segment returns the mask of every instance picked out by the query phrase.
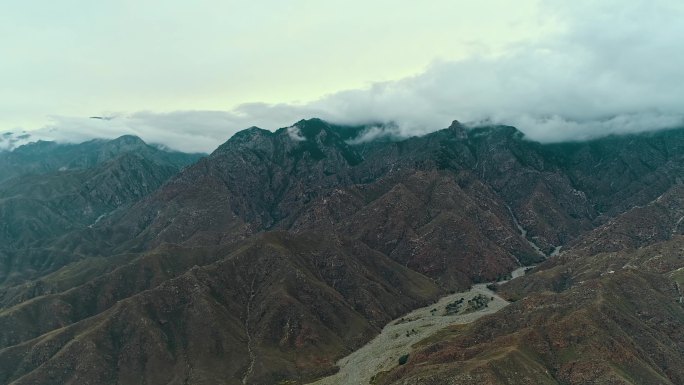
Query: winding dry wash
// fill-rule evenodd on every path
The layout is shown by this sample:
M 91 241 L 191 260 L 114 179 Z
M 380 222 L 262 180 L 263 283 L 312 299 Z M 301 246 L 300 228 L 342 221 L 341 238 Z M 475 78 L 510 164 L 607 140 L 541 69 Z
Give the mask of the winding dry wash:
M 420 308 L 398 318 L 386 325 L 378 336 L 364 346 L 340 360 L 337 364 L 340 368 L 339 372 L 331 376 L 318 380 L 310 385 L 352 385 L 369 384 L 373 376 L 380 372 L 389 370 L 397 365 L 400 357 L 411 352 L 412 345 L 426 338 L 440 330 L 451 325 L 470 323 L 484 316 L 498 311 L 510 303 L 486 287 L 487 283 L 475 285 L 468 291 L 451 294 L 443 297 L 435 304 Z M 480 294 L 490 298 L 494 298 L 485 307 L 477 311 L 467 312 L 465 307 L 455 314 L 444 316 L 447 305 L 462 298 L 464 303 Z M 521 267 L 512 272 L 512 279 L 522 276 L 529 267 Z

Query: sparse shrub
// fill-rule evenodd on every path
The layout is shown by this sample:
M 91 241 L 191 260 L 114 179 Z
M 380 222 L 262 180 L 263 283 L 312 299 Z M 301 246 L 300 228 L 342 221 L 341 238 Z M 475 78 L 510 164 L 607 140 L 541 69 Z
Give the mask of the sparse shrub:
M 488 307 L 488 303 L 490 302 L 490 297 L 485 296 L 481 294 L 479 294 L 472 298 L 473 299 L 468 300 L 468 305 L 466 309 L 466 312 L 476 311 L 481 309 L 484 308 Z
M 399 365 L 404 365 L 408 361 L 409 355 L 410 354 L 405 354 L 400 357 L 398 361 Z
M 465 299 L 461 298 L 460 299 L 450 303 L 446 305 L 444 315 L 451 315 L 456 314 L 460 311 L 462 304 L 464 300 Z

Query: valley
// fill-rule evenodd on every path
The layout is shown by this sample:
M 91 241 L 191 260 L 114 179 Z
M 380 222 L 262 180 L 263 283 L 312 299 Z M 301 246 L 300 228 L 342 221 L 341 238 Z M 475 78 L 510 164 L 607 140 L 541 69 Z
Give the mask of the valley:
M 374 378 L 377 374 L 391 369 L 398 365 L 398 361 L 402 356 L 409 357 L 412 350 L 411 346 L 449 326 L 470 323 L 484 316 L 495 313 L 510 303 L 487 288 L 487 284 L 477 284 L 467 291 L 450 294 L 439 299 L 436 303 L 410 312 L 388 323 L 375 338 L 359 349 L 337 362 L 340 369 L 336 374 L 311 383 L 313 385 L 343 385 L 372 384 Z M 483 296 L 491 299 L 486 302 L 486 306 L 475 309 L 468 309 L 466 304 L 477 296 Z M 512 280 L 522 276 L 529 267 L 522 267 L 512 271 Z M 455 312 L 448 312 L 449 305 L 459 303 L 459 309 Z

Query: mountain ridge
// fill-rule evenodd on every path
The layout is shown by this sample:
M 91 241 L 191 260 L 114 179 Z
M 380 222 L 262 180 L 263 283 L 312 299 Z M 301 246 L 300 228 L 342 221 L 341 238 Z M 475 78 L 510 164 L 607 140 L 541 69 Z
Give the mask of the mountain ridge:
M 150 383 L 186 382 L 239 383 L 303 383 L 335 371 L 335 361 L 372 338 L 383 324 L 415 307 L 426 305 L 447 291 L 468 288 L 472 283 L 502 280 L 518 266 L 542 263 L 533 274 L 499 289 L 512 300 L 528 296 L 541 305 L 567 300 L 567 315 L 585 309 L 591 302 L 576 302 L 577 290 L 563 272 L 547 277 L 554 263 L 573 263 L 565 254 L 546 260 L 558 246 L 580 250 L 583 244 L 600 245 L 592 236 L 608 241 L 617 239 L 607 227 L 636 222 L 629 210 L 663 198 L 665 207 L 674 207 L 682 192 L 678 187 L 684 166 L 684 129 L 642 136 L 606 138 L 588 142 L 550 145 L 527 141 L 519 130 L 508 126 L 467 129 L 458 122 L 432 134 L 400 140 L 354 142 L 367 126 L 338 127 L 317 119 L 301 121 L 273 132 L 253 127 L 234 135 L 209 156 L 199 159 L 101 219 L 7 258 L 50 265 L 32 272 L 29 279 L 7 282 L 0 287 L 0 362 L 6 383 L 131 382 L 144 377 Z M 632 288 L 636 282 L 657 282 L 657 276 L 620 275 Z M 503 335 L 509 333 L 483 321 L 472 327 Z M 121 169 L 126 181 L 139 170 L 138 166 Z M 409 365 L 395 373 L 413 377 L 413 357 Z M 537 297 L 550 287 L 560 291 L 553 297 Z M 502 314 L 512 314 L 525 303 L 521 299 Z M 643 238 L 644 246 L 668 238 Z M 658 283 L 652 298 L 663 298 Z M 601 307 L 609 317 L 617 310 Z M 600 285 L 612 285 L 609 276 Z M 610 288 L 610 295 L 625 295 Z

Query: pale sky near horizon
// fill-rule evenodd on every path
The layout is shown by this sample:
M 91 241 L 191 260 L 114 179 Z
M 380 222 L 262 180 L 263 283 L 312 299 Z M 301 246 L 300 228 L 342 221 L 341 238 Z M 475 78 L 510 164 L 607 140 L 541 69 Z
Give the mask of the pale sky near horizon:
M 132 133 L 151 141 L 186 150 L 210 150 L 238 130 L 255 124 L 274 129 L 314 115 L 342 123 L 394 120 L 405 133 L 423 133 L 446 126 L 452 118 L 471 122 L 490 121 L 514 124 L 535 140 L 564 140 L 674 126 L 682 123 L 684 91 L 679 80 L 684 76 L 683 24 L 684 8 L 679 0 L 579 0 L 571 2 L 559 0 L 433 0 L 428 2 L 333 0 L 252 1 L 102 0 L 1 0 L 0 5 L 0 132 L 29 130 L 44 138 L 75 140 Z M 115 116 L 113 121 L 94 121 L 88 116 Z
M 549 28 L 548 21 L 540 18 L 536 1 L 525 0 L 514 3 L 505 0 L 405 2 L 387 1 L 222 1 L 218 0 L 184 1 L 77 0 L 55 1 L 5 1 L 0 11 L 0 33 L 2 90 L 0 94 L 0 123 L 3 129 L 30 128 L 46 123 L 46 117 L 53 115 L 78 116 L 99 115 L 111 112 L 198 110 L 229 110 L 240 104 L 250 102 L 280 103 L 307 102 L 338 91 L 366 86 L 372 82 L 396 80 L 419 73 L 435 60 L 454 60 L 482 51 L 496 52 L 513 43 L 536 38 Z

